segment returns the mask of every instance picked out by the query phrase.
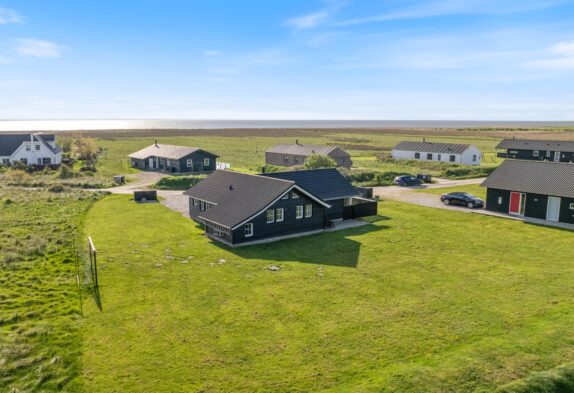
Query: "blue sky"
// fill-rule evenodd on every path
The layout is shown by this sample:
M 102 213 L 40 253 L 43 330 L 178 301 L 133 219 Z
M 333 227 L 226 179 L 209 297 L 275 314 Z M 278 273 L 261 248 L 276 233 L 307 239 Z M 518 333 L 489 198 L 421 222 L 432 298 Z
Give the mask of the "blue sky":
M 574 120 L 574 2 L 570 0 L 316 0 L 201 1 L 197 0 L 48 1 L 0 0 L 0 119 L 125 118 L 256 119 L 343 119 Z

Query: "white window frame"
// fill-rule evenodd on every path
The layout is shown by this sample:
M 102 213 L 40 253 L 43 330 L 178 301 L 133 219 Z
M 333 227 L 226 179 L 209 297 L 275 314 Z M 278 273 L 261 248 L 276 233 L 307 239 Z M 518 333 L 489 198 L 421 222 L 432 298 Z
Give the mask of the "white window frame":
M 284 220 L 284 208 L 277 208 L 275 214 L 275 221 L 278 222 L 283 222 Z
M 442 154 L 438 154 L 438 158 L 437 159 L 438 161 L 442 161 Z
M 302 219 L 304 216 L 304 206 L 302 205 L 297 205 L 296 208 L 296 219 Z
M 431 153 L 427 153 L 427 160 L 433 160 L 433 154 Z
M 244 226 L 244 235 L 246 238 L 249 237 L 253 237 L 254 232 L 253 223 L 246 223 Z
M 475 153 L 473 156 L 473 160 L 471 161 L 476 162 L 477 160 L 477 156 Z
M 36 144 L 35 146 L 35 150 L 38 151 L 41 149 L 40 144 Z
M 210 165 L 210 159 L 208 158 L 204 158 L 203 163 L 204 166 L 206 167 Z
M 305 207 L 305 218 L 311 218 L 313 215 L 313 205 L 311 204 L 306 204 Z
M 21 164 L 28 165 L 28 161 L 27 158 L 22 158 L 19 160 L 23 163 Z
M 498 205 L 502 205 L 503 201 L 503 197 L 501 196 L 499 196 L 497 201 L 498 203 Z
M 574 210 L 574 203 L 570 203 L 569 208 L 570 210 Z
M 419 152 L 415 152 L 414 155 L 414 159 L 419 160 L 421 159 L 421 153 Z
M 266 212 L 266 223 L 274 223 L 275 221 L 275 210 L 273 209 L 268 209 Z
M 294 199 L 298 199 L 300 196 L 295 192 L 291 192 L 291 198 Z
M 539 151 L 537 150 L 533 150 L 533 157 L 539 157 Z
M 289 193 L 285 193 L 287 194 L 283 195 L 281 199 L 284 200 L 290 199 L 289 198 Z
M 186 164 L 188 168 L 194 167 L 193 166 L 193 160 L 191 159 L 187 159 L 187 160 Z
M 25 149 L 27 151 L 31 151 L 31 147 L 30 144 L 26 144 Z
M 193 206 L 194 206 L 198 207 L 199 205 L 199 200 L 195 198 L 192 198 Z
M 450 155 L 449 158 L 449 162 L 456 162 L 456 155 Z
M 8 165 L 10 164 L 10 160 L 6 158 L 3 158 L 2 160 L 2 164 L 4 165 Z

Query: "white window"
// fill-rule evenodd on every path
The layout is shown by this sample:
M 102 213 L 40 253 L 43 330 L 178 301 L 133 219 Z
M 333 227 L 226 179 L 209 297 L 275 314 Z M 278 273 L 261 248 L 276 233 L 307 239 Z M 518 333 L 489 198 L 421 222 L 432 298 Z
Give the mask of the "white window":
M 499 196 L 498 199 L 498 205 L 502 205 L 503 201 L 503 198 Z
M 284 161 L 288 161 L 289 160 L 289 156 L 285 155 L 284 157 Z
M 31 151 L 31 146 L 27 144 L 25 148 L 26 151 Z
M 538 150 L 534 150 L 533 152 L 533 156 L 535 157 L 539 157 L 539 152 Z
M 456 156 L 454 155 L 450 155 L 449 160 L 450 158 L 450 162 L 455 162 L 456 158 Z
M 266 211 L 266 221 L 267 223 L 271 223 L 275 222 L 275 211 L 272 209 L 270 209 Z
M 551 157 L 551 151 L 547 151 L 546 153 L 546 157 Z
M 313 208 L 312 204 L 306 204 L 305 207 L 305 217 L 307 218 L 312 217 L 313 209 Z
M 569 207 L 571 209 L 569 210 L 574 210 L 574 203 L 570 203 Z
M 302 219 L 304 214 L 304 209 L 303 205 L 299 205 L 297 206 L 296 207 L 296 219 Z
M 299 195 L 297 193 L 293 192 L 291 194 L 291 198 L 294 199 L 295 199 L 299 198 Z
M 442 155 L 440 154 L 438 154 L 438 161 L 441 161 L 442 159 Z
M 40 150 L 40 146 L 41 145 L 37 144 L 36 143 L 35 148 L 38 152 Z
M 414 154 L 415 159 L 420 159 L 420 153 L 419 152 L 415 152 L 415 156 Z
M 50 157 L 44 158 L 42 158 L 42 164 L 45 165 L 50 165 L 51 163 L 51 159 Z
M 281 199 L 285 200 L 289 199 L 289 193 L 286 193 Z
M 432 160 L 433 158 L 433 154 L 431 153 L 427 153 L 427 160 Z
M 187 162 L 187 167 L 191 167 L 189 168 L 193 167 L 193 161 L 192 159 L 188 159 Z
M 29 164 L 28 163 L 28 160 L 25 158 L 21 158 L 20 161 L 25 165 Z
M 192 200 L 193 202 L 193 206 L 197 206 L 196 207 L 200 204 L 199 203 L 198 199 L 193 198 Z
M 244 225 L 245 237 L 252 237 L 253 235 L 253 223 L 249 223 Z
M 210 159 L 208 158 L 204 158 L 203 165 L 207 167 L 208 166 L 210 165 Z
M 275 217 L 277 222 L 283 222 L 284 220 L 284 208 L 279 208 L 277 209 L 276 210 Z

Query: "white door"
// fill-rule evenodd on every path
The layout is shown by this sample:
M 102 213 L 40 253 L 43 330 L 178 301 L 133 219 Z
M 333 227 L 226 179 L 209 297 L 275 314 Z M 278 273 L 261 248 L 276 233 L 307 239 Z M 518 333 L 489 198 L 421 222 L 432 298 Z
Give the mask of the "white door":
M 547 210 L 547 214 L 546 218 L 547 220 L 556 222 L 559 221 L 561 198 L 557 197 L 549 197 L 548 200 Z
M 556 151 L 554 155 L 554 160 L 555 162 L 559 162 L 560 160 L 560 155 L 561 153 L 557 151 Z
M 149 168 L 152 168 L 156 167 L 154 165 L 154 160 L 153 158 L 149 158 Z

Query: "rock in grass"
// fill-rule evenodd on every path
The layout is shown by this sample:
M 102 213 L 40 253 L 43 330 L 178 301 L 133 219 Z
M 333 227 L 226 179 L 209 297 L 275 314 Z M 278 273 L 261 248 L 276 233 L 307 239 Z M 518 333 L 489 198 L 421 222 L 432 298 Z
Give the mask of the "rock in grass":
M 269 267 L 268 270 L 273 271 L 279 271 L 280 269 L 280 267 L 275 265 L 273 265 Z
M 219 262 L 219 264 L 223 264 L 226 263 L 226 260 L 224 259 L 220 259 Z
M 158 263 L 156 264 L 156 268 L 160 268 L 164 266 L 162 265 L 164 264 Z

